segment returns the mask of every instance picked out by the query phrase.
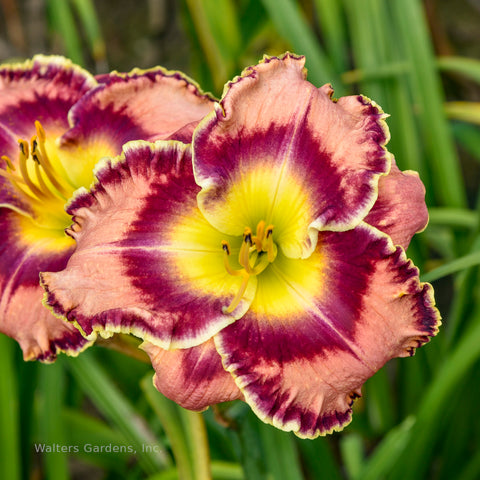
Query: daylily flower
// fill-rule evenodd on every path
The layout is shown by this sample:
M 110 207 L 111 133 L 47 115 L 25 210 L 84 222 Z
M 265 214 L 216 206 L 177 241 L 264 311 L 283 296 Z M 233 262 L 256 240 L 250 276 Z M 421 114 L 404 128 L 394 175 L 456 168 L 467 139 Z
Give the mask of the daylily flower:
M 127 74 L 112 73 L 101 77 L 101 84 L 89 73 L 61 57 L 38 56 L 24 63 L 0 66 L 0 331 L 16 339 L 22 347 L 25 359 L 53 360 L 60 350 L 74 355 L 85 348 L 89 343 L 74 326 L 54 317 L 42 304 L 43 290 L 39 283 L 39 272 L 43 270 L 62 270 L 76 243 L 63 232 L 71 223 L 71 218 L 64 210 L 64 205 L 78 187 L 90 185 L 93 180 L 93 168 L 100 158 L 120 154 L 123 143 L 135 139 L 155 140 L 168 138 L 190 141 L 194 125 L 214 108 L 212 99 L 198 90 L 197 86 L 181 74 L 158 68 L 145 71 L 135 70 Z
M 191 147 L 178 142 L 132 142 L 125 145 L 121 156 L 103 162 L 96 172 L 97 180 L 90 192 L 80 191 L 66 207 L 76 222 L 66 231 L 78 244 L 64 271 L 40 275 L 46 290 L 46 302 L 55 313 L 78 325 L 89 339 L 121 332 L 140 336 L 156 370 L 155 383 L 160 391 L 187 408 L 200 410 L 216 402 L 243 398 L 263 421 L 302 437 L 313 437 L 343 428 L 351 419 L 353 400 L 361 395 L 361 385 L 392 357 L 409 356 L 437 332 L 440 321 L 430 285 L 420 283 L 417 269 L 403 252 L 414 233 L 424 228 L 427 222 L 423 185 L 415 173 L 399 171 L 385 145 L 390 137 L 381 108 L 362 95 L 333 99 L 329 84 L 318 89 L 306 81 L 303 57 L 287 54 L 281 58 L 267 57 L 259 65 L 249 68 L 227 85 L 222 99 L 196 128 Z

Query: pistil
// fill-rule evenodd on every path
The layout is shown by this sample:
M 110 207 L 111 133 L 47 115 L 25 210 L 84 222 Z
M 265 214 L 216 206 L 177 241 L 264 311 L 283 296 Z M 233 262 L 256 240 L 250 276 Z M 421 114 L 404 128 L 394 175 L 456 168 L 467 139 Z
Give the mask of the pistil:
M 248 227 L 244 229 L 242 244 L 239 252 L 238 261 L 242 268 L 237 270 L 231 267 L 229 262 L 229 258 L 231 251 L 230 246 L 227 241 L 222 241 L 222 248 L 224 252 L 224 263 L 227 273 L 233 276 L 243 276 L 242 282 L 238 291 L 228 307 L 223 307 L 223 313 L 232 313 L 239 304 L 246 290 L 251 276 L 256 276 L 263 272 L 275 259 L 277 254 L 277 248 L 273 241 L 273 225 L 266 226 L 265 220 L 258 223 L 256 230 L 256 235 L 252 236 L 252 230 Z

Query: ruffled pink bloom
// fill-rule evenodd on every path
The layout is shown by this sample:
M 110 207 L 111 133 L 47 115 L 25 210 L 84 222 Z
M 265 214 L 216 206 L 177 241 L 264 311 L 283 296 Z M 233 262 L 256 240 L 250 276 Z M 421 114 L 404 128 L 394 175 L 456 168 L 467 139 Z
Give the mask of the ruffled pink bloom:
M 113 73 L 103 76 L 101 85 L 89 73 L 61 57 L 38 56 L 24 63 L 0 66 L 0 218 L 0 331 L 16 339 L 22 347 L 25 359 L 54 360 L 60 350 L 74 355 L 90 344 L 74 326 L 57 318 L 42 306 L 43 290 L 39 284 L 39 272 L 43 270 L 63 270 L 76 244 L 63 230 L 71 224 L 71 217 L 64 212 L 64 205 L 78 187 L 89 187 L 93 179 L 93 167 L 102 157 L 119 155 L 123 143 L 135 139 L 172 139 L 190 141 L 194 125 L 214 108 L 212 99 L 200 92 L 195 84 L 181 74 L 159 68 L 143 71 L 135 70 L 127 74 Z
M 179 142 L 132 142 L 125 145 L 121 156 L 104 162 L 96 171 L 97 180 L 90 191 L 77 194 L 66 208 L 76 221 L 67 232 L 78 244 L 64 271 L 41 275 L 51 310 L 79 326 L 89 340 L 122 332 L 140 336 L 156 370 L 155 384 L 161 392 L 190 409 L 200 410 L 214 403 L 242 397 L 262 420 L 303 437 L 313 437 L 343 428 L 351 419 L 352 403 L 361 393 L 361 385 L 391 358 L 410 355 L 437 333 L 440 321 L 431 286 L 420 282 L 418 270 L 404 254 L 412 235 L 428 223 L 423 186 L 416 173 L 399 171 L 386 147 L 389 135 L 382 109 L 362 95 L 333 99 L 330 85 L 316 88 L 307 81 L 303 57 L 287 54 L 281 58 L 269 57 L 228 84 L 222 99 L 194 131 L 191 147 Z

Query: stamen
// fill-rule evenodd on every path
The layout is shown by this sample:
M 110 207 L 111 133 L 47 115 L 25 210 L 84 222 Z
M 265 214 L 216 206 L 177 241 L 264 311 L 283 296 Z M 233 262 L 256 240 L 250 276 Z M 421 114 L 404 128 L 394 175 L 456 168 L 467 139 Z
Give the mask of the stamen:
M 257 224 L 256 235 L 252 237 L 252 230 L 248 227 L 245 228 L 238 258 L 239 263 L 243 268 L 239 270 L 233 270 L 229 263 L 228 258 L 231 252 L 230 247 L 227 241 L 222 241 L 222 248 L 224 252 L 224 265 L 227 272 L 231 275 L 237 276 L 242 275 L 243 279 L 238 292 L 228 307 L 222 307 L 223 314 L 232 313 L 239 304 L 247 288 L 250 277 L 261 274 L 275 259 L 277 255 L 277 248 L 273 241 L 273 225 L 269 225 L 265 228 L 266 222 L 262 220 Z
M 228 259 L 229 254 L 230 256 L 230 247 L 227 241 L 222 241 L 222 248 L 224 252 L 224 265 L 226 270 L 230 275 L 235 276 L 241 275 L 242 271 L 243 270 L 234 270 L 230 265 Z
M 28 186 L 22 177 L 17 174 L 12 173 L 16 171 L 15 167 L 8 156 L 2 156 L 1 159 L 5 162 L 7 167 L 6 171 L 0 169 L 0 175 L 8 180 L 20 195 L 29 203 L 34 203 L 41 204 L 37 197 L 33 196 L 28 190 Z
M 46 136 L 44 128 L 38 120 L 35 121 L 35 126 L 37 134 L 38 137 L 41 143 L 44 143 L 46 140 Z
M 48 179 L 62 197 L 66 200 L 71 196 L 71 192 L 67 186 L 61 183 L 61 178 L 56 175 L 53 167 L 48 157 L 45 147 L 45 132 L 39 121 L 36 121 L 35 124 L 37 132 L 36 136 L 32 137 L 31 143 L 32 149 L 32 158 L 40 164 Z
M 224 314 L 228 314 L 233 312 L 236 309 L 240 302 L 247 288 L 250 276 L 244 272 L 243 275 L 243 280 L 241 285 L 236 295 L 228 307 L 222 307 L 222 311 Z
M 10 171 L 15 171 L 15 168 L 9 157 L 8 157 L 4 155 L 0 157 L 6 164 L 7 165 L 7 169 L 12 170 Z
M 53 193 L 49 190 L 43 178 L 43 174 L 42 176 L 41 171 L 40 163 L 36 160 L 35 156 L 31 156 L 35 162 L 35 171 L 36 177 L 42 191 L 48 193 L 50 197 L 54 197 Z
M 262 252 L 262 242 L 264 237 L 265 225 L 265 220 L 264 222 L 263 220 L 258 223 L 256 231 L 256 235 L 254 238 L 255 245 L 258 252 Z
M 269 262 L 273 262 L 276 256 L 276 252 L 274 251 L 273 234 L 273 225 L 269 225 L 266 230 L 267 230 L 266 235 L 266 248 L 265 248 Z
M 247 273 L 251 274 L 252 272 L 249 261 L 250 253 L 250 248 L 252 245 L 252 233 L 250 228 L 246 227 L 244 232 L 242 245 L 240 249 L 239 256 L 239 261 L 240 265 L 244 268 Z
M 28 143 L 24 140 L 18 140 L 20 149 L 19 164 L 21 174 L 24 181 L 33 194 L 37 196 L 40 199 L 45 198 L 45 194 L 33 183 L 28 173 L 27 167 L 26 163 L 28 158 L 29 152 Z

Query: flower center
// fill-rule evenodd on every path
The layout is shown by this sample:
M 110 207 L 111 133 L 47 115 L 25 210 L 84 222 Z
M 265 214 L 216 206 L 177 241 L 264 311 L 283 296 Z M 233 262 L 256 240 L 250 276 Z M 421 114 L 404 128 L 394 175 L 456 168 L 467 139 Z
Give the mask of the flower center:
M 7 178 L 20 196 L 40 217 L 43 210 L 48 206 L 49 214 L 61 215 L 61 224 L 66 223 L 63 227 L 68 226 L 69 217 L 64 211 L 63 207 L 67 200 L 71 197 L 75 187 L 66 180 L 67 176 L 61 165 L 53 166 L 46 149 L 46 134 L 39 121 L 35 121 L 36 134 L 32 137 L 30 144 L 24 139 L 18 139 L 19 149 L 18 162 L 16 168 L 9 157 L 5 156 L 0 157 L 6 163 L 6 170 L 0 169 L 0 176 Z M 45 216 L 42 223 L 48 227 L 53 227 L 57 222 L 45 222 Z
M 249 226 L 244 229 L 242 244 L 239 253 L 238 262 L 244 268 L 238 269 L 233 269 L 229 262 L 229 258 L 231 251 L 230 246 L 227 241 L 222 241 L 222 248 L 224 252 L 224 263 L 226 271 L 233 276 L 242 276 L 242 282 L 236 295 L 228 307 L 223 307 L 223 313 L 232 313 L 238 305 L 247 288 L 250 278 L 260 274 L 266 269 L 268 265 L 274 261 L 277 255 L 277 247 L 273 241 L 273 225 L 266 226 L 265 220 L 258 223 L 255 236 Z

